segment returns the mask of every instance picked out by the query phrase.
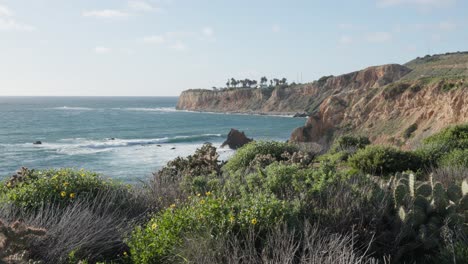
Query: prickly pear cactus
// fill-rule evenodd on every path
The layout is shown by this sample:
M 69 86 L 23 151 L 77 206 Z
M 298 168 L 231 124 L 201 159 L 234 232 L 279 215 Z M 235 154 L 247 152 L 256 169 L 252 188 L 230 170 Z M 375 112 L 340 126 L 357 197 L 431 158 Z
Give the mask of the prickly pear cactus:
M 394 183 L 393 188 L 394 205 L 401 224 L 400 228 L 402 236 L 402 241 L 412 241 L 428 250 L 435 248 L 443 241 L 440 234 L 440 229 L 446 225 L 454 227 L 468 227 L 468 180 L 463 181 L 462 184 L 450 184 L 446 189 L 441 183 L 433 181 L 432 176 L 428 182 L 416 182 L 413 175 L 402 175 L 395 176 L 400 179 Z M 400 249 L 404 250 L 405 246 Z

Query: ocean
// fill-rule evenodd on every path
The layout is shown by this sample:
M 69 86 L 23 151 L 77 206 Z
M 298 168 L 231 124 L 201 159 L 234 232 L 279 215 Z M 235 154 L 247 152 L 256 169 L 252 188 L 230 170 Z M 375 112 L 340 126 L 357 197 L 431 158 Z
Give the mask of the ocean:
M 219 147 L 232 127 L 245 132 L 247 136 L 259 140 L 287 140 L 293 129 L 304 124 L 304 118 L 272 116 L 192 112 L 176 110 L 177 97 L 0 97 L 0 179 L 9 176 L 22 166 L 36 169 L 69 167 L 94 171 L 126 183 L 133 183 L 146 179 L 165 164 L 176 157 L 189 155 L 206 142 L 211 142 L 214 146 Z M 227 149 L 218 149 L 223 159 L 227 159 L 234 151 Z M 41 141 L 40 146 L 32 143 L 37 141 Z

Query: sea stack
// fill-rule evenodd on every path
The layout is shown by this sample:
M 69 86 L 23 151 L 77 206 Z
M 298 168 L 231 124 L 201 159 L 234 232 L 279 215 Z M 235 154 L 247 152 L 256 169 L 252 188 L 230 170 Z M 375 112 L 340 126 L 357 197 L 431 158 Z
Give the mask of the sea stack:
M 231 130 L 228 135 L 226 140 L 221 146 L 221 148 L 225 147 L 226 145 L 230 147 L 229 148 L 233 149 L 237 149 L 254 140 L 249 138 L 245 135 L 245 133 L 235 129 L 231 129 Z

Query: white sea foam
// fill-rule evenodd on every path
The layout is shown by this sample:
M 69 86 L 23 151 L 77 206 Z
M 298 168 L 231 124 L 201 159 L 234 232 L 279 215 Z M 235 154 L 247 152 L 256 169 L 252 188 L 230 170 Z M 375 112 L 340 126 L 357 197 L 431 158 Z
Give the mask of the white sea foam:
M 175 109 L 177 108 L 173 107 L 157 107 L 155 108 L 122 108 L 119 110 L 134 111 L 152 112 L 176 112 L 180 111 Z
M 61 154 L 72 155 L 83 155 L 103 152 L 120 151 L 124 149 L 139 147 L 147 147 L 153 145 L 159 145 L 172 146 L 175 144 L 179 146 L 186 145 L 199 145 L 204 141 L 209 141 L 217 138 L 221 138 L 222 134 L 202 134 L 198 135 L 193 135 L 144 139 L 121 139 L 117 138 L 111 139 L 102 139 L 96 140 L 81 138 L 68 138 L 59 140 L 55 142 L 43 142 L 42 144 L 36 145 L 31 143 L 9 144 L 0 144 L 0 147 L 10 149 L 11 151 L 20 150 L 31 150 L 31 151 L 40 149 L 54 151 Z
M 62 110 L 79 111 L 90 111 L 95 110 L 94 108 L 82 107 L 73 107 L 67 106 L 64 106 L 60 107 L 55 107 L 51 109 L 58 110 Z

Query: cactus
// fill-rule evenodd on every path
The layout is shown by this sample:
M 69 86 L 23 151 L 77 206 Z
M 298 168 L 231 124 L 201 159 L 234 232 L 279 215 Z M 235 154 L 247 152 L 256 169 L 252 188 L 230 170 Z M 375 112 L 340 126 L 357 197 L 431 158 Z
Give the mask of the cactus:
M 463 195 L 462 194 L 462 190 L 461 186 L 456 185 L 455 183 L 451 183 L 447 189 L 447 194 L 448 198 L 452 201 L 457 201 L 461 199 Z
M 440 183 L 433 181 L 432 177 L 426 182 L 416 183 L 413 175 L 407 175 L 405 179 L 403 174 L 394 176 L 399 179 L 393 182 L 393 192 L 394 204 L 398 218 L 401 222 L 399 227 L 405 243 L 414 243 L 420 245 L 426 250 L 432 250 L 440 244 L 443 239 L 440 232 L 441 228 L 446 224 L 450 227 L 466 227 L 468 223 L 468 181 L 466 180 L 460 185 L 450 184 L 447 189 Z M 400 249 L 404 250 L 405 246 L 403 244 Z
M 462 183 L 462 195 L 464 196 L 468 195 L 468 181 L 466 178 Z
M 459 210 L 462 211 L 467 211 L 468 209 L 468 195 L 465 194 L 460 200 L 459 203 Z
M 441 183 L 435 183 L 433 189 L 433 203 L 432 203 L 435 210 L 439 212 L 443 212 L 443 210 L 445 210 L 448 205 L 448 200 L 445 189 Z
M 415 198 L 415 178 L 414 174 L 410 174 L 408 177 L 408 185 L 411 197 Z
M 398 214 L 401 221 L 405 222 L 407 217 L 407 215 L 403 207 L 401 206 L 399 209 Z
M 394 198 L 394 201 L 396 206 L 400 206 L 404 204 L 407 197 L 409 193 L 409 191 L 408 187 L 404 184 L 400 183 L 400 180 L 399 183 L 394 190 L 393 194 Z
M 428 183 L 422 183 L 417 187 L 416 191 L 416 195 L 419 195 L 424 197 L 428 197 L 432 195 L 432 186 Z

